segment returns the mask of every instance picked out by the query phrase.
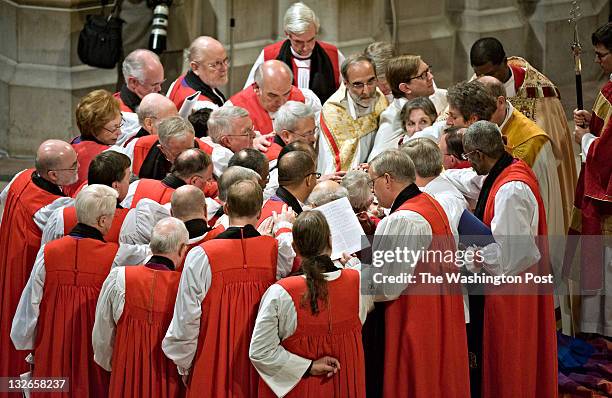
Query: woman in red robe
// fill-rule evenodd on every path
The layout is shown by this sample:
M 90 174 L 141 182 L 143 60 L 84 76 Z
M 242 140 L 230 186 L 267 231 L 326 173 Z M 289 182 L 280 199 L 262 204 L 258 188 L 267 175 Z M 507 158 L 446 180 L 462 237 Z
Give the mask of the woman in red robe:
M 294 248 L 302 260 L 301 274 L 283 279 L 268 289 L 262 300 L 250 346 L 250 359 L 261 376 L 259 397 L 281 396 L 294 397 L 365 397 L 365 377 L 364 358 L 361 331 L 366 315 L 372 304 L 371 296 L 361 296 L 360 291 L 360 274 L 357 270 L 337 268 L 329 257 L 331 253 L 331 233 L 324 217 L 319 211 L 304 211 L 297 219 L 293 227 Z

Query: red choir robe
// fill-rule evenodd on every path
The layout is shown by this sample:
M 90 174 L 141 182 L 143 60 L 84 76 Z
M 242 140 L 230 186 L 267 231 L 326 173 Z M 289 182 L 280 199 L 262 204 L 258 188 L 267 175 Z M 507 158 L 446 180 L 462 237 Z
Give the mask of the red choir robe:
M 468 359 L 463 300 L 460 289 L 441 285 L 439 293 L 434 294 L 432 285 L 424 286 L 416 283 L 409 286 L 411 293 L 400 295 L 396 300 L 386 303 L 385 314 L 385 362 L 383 392 L 383 397 L 440 398 L 466 398 L 470 396 L 469 385 Z M 396 211 L 408 210 L 418 213 L 428 222 L 432 230 L 433 240 L 428 250 L 455 251 L 456 246 L 446 214 L 438 202 L 426 193 L 421 193 L 405 201 Z M 420 280 L 419 274 L 425 272 L 441 276 L 445 272 L 457 271 L 454 264 L 418 261 L 413 274 Z M 428 290 L 425 295 L 414 294 L 421 288 Z
M 489 293 L 484 299 L 482 370 L 482 397 L 510 398 L 519 397 L 557 397 L 557 365 L 556 328 L 553 296 L 549 294 L 533 295 L 506 295 Z M 510 166 L 506 167 L 494 182 L 486 202 L 483 221 L 489 227 L 494 216 L 496 192 L 505 184 L 512 181 L 519 181 L 527 184 L 538 202 L 538 236 L 547 236 L 547 230 L 544 206 L 540 196 L 538 184 L 535 176 L 527 164 L 516 159 Z M 550 272 L 549 259 L 546 243 L 542 240 L 538 246 L 542 257 L 539 263 L 525 272 L 533 271 L 537 267 L 536 273 Z
M 149 155 L 150 151 L 160 143 L 156 135 L 149 135 L 147 136 L 141 137 L 136 140 L 133 148 L 132 165 L 132 171 L 134 175 L 138 176 L 143 165 L 143 164 Z M 195 138 L 194 141 L 194 147 L 202 150 L 208 154 L 209 156 L 212 155 L 213 148 L 202 140 Z
M 237 93 L 230 98 L 230 102 L 235 106 L 241 107 L 247 110 L 254 126 L 254 129 L 262 134 L 267 134 L 273 131 L 273 127 L 272 120 L 269 114 L 260 103 L 257 95 L 254 89 L 254 84 Z M 295 86 L 291 86 L 291 91 L 287 101 L 298 101 L 304 103 L 305 99 L 304 95 L 299 88 Z
M 66 236 L 49 243 L 44 247 L 45 282 L 38 321 L 34 351 L 35 366 L 32 377 L 62 377 L 69 378 L 70 390 L 65 397 L 106 397 L 108 393 L 110 374 L 94 362 L 91 339 L 97 301 L 102 285 L 109 273 L 119 246 L 115 243 L 108 243 L 95 239 Z M 47 396 L 47 393 L 33 393 L 32 396 Z
M 202 313 L 196 354 L 192 364 L 187 397 L 257 397 L 258 383 L 259 377 L 249 358 L 249 346 L 260 300 L 267 288 L 276 281 L 278 246 L 277 241 L 271 237 L 258 235 L 252 227 L 230 228 L 215 239 L 205 242 L 201 246 L 209 259 L 212 277 L 211 285 L 202 303 Z
M 9 188 L 3 212 L 2 222 L 0 226 L 0 351 L 0 377 L 16 377 L 29 370 L 24 360 L 28 351 L 16 351 L 10 337 L 11 326 L 20 297 L 29 277 L 40 247 L 42 232 L 33 220 L 34 215 L 42 208 L 60 197 L 60 195 L 49 192 L 39 187 L 32 181 L 33 169 L 27 169 L 14 179 Z M 6 396 L 1 391 L 0 397 Z
M 188 71 L 187 73 L 180 76 L 173 82 L 169 89 L 168 98 L 173 101 L 177 109 L 180 110 L 186 98 L 196 93 L 196 91 L 201 91 L 196 101 L 210 103 L 210 106 L 221 107 L 225 101 L 225 98 L 219 90 L 214 90 L 206 84 L 196 75 L 192 71 Z
M 151 179 L 140 179 L 131 203 L 131 208 L 135 208 L 140 200 L 146 198 L 150 199 L 162 205 L 170 202 L 175 189 L 167 185 L 162 181 Z
M 329 378 L 324 376 L 303 378 L 285 397 L 365 397 L 365 363 L 361 333 L 362 326 L 359 314 L 360 275 L 356 270 L 344 269 L 338 279 L 328 282 L 328 305 L 320 304 L 318 314 L 312 315 L 310 305 L 303 305 L 302 299 L 307 290 L 306 280 L 301 276 L 293 276 L 277 281 L 291 296 L 297 315 L 297 326 L 294 334 L 282 341 L 282 346 L 289 351 L 304 358 L 316 359 L 328 355 L 339 360 L 341 368 L 337 374 Z M 263 380 L 260 380 L 259 397 L 272 397 L 276 396 Z
M 105 241 L 110 242 L 118 243 L 120 231 L 129 209 L 119 208 L 116 209 L 111 227 L 108 232 L 104 237 Z M 78 224 L 75 207 L 70 206 L 63 209 L 64 235 L 68 235 L 72 229 Z
M 77 154 L 77 158 L 79 163 L 78 174 L 78 178 L 75 183 L 63 188 L 64 193 L 69 196 L 75 197 L 82 184 L 87 180 L 87 177 L 90 163 L 98 154 L 108 149 L 109 145 L 102 144 L 92 140 L 82 140 L 81 138 L 80 142 L 71 144 Z
M 163 354 L 161 343 L 171 321 L 181 273 L 154 265 L 155 269 L 149 265 L 125 267 L 125 301 L 122 314 L 117 325 L 112 358 L 112 369 L 110 383 L 110 396 L 119 398 L 128 397 L 177 398 L 186 395 L 183 383 L 173 362 Z

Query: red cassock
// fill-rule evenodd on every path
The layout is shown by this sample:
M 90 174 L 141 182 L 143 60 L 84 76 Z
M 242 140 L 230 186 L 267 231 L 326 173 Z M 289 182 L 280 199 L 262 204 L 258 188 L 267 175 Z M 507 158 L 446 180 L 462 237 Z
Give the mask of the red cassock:
M 165 185 L 162 181 L 151 179 L 140 179 L 131 204 L 131 208 L 135 208 L 138 202 L 143 199 L 146 198 L 150 199 L 162 205 L 170 202 L 175 189 Z
M 309 306 L 302 305 L 302 299 L 307 290 L 306 280 L 300 276 L 288 277 L 277 282 L 287 291 L 292 298 L 297 315 L 297 325 L 295 333 L 281 343 L 284 348 L 292 353 L 305 358 L 317 359 L 327 355 L 339 359 L 341 370 L 331 378 L 323 377 L 310 377 L 302 379 L 285 397 L 306 397 L 350 397 L 354 398 L 365 397 L 365 362 L 361 334 L 362 326 L 359 316 L 360 275 L 356 270 L 343 269 L 339 278 L 328 283 L 328 305 L 320 304 L 320 313 L 313 315 Z M 259 397 L 277 397 L 261 379 Z
M 201 245 L 210 262 L 212 283 L 203 301 L 198 346 L 192 367 L 187 397 L 211 397 L 215 398 L 230 397 L 257 397 L 259 377 L 249 358 L 249 346 L 260 301 L 267 288 L 276 281 L 278 246 L 274 238 L 266 236 L 236 239 L 213 239 Z
M 125 304 L 117 326 L 112 359 L 112 369 L 110 383 L 110 397 L 137 397 L 174 398 L 184 396 L 185 390 L 176 367 L 172 361 L 165 356 L 161 348 L 161 344 L 172 318 L 176 296 L 180 279 L 180 272 L 165 270 L 156 270 L 143 266 L 125 266 Z
M 22 292 L 28 280 L 40 246 L 42 232 L 34 222 L 33 217 L 41 208 L 51 203 L 60 197 L 44 190 L 34 184 L 31 177 L 35 170 L 29 169 L 21 173 L 11 184 L 6 198 L 0 231 L 0 377 L 15 377 L 29 370 L 24 360 L 28 353 L 27 351 L 16 351 L 10 337 L 10 332 L 14 315 Z
M 195 93 L 197 91 L 190 87 L 185 80 L 185 74 L 182 74 L 172 85 L 171 90 L 168 97 L 175 105 L 178 110 L 180 110 L 182 106 L 185 99 Z M 197 99 L 199 101 L 208 101 L 214 104 L 214 101 L 204 95 L 201 92 Z
M 521 397 L 557 397 L 557 364 L 556 329 L 553 298 L 551 294 L 533 295 L 511 295 L 487 294 L 484 301 L 482 372 L 482 397 L 510 398 Z M 545 211 L 535 176 L 527 164 L 519 160 L 507 167 L 494 182 L 487 199 L 483 222 L 489 226 L 494 216 L 495 195 L 503 184 L 513 181 L 520 181 L 528 185 L 537 200 L 539 217 L 538 236 L 547 236 Z M 538 269 L 539 274 L 549 269 L 547 247 L 543 244 L 539 245 L 542 256 Z
M 108 149 L 110 145 L 105 145 L 94 141 L 84 140 L 75 144 L 71 144 L 77 154 L 77 158 L 79 163 L 78 174 L 78 179 L 75 183 L 63 188 L 64 193 L 69 196 L 76 196 L 76 192 L 87 179 L 89 167 L 92 160 L 100 153 Z
M 277 214 L 281 214 L 283 205 L 287 204 L 274 196 L 267 200 L 264 204 L 262 208 L 261 213 L 256 226 L 257 228 L 265 220 L 273 215 L 273 212 L 276 212 Z
M 441 284 L 439 294 L 435 294 L 431 285 L 421 286 L 417 283 L 407 288 L 414 291 L 386 304 L 385 313 L 385 361 L 383 393 L 384 397 L 436 398 L 466 398 L 470 396 L 469 385 L 468 359 L 463 300 L 460 290 L 453 291 Z M 420 214 L 431 225 L 433 237 L 429 250 L 448 250 L 455 251 L 454 239 L 446 215 L 441 207 L 432 197 L 424 192 L 404 202 L 397 210 L 409 210 Z M 452 270 L 456 267 L 452 264 L 432 262 L 418 262 L 413 275 L 427 272 L 438 275 Z M 413 294 L 420 288 L 427 289 L 428 294 L 422 295 Z
M 253 84 L 232 96 L 230 100 L 233 105 L 241 107 L 247 110 L 254 126 L 254 129 L 262 134 L 267 134 L 273 131 L 273 125 L 269 113 L 262 106 L 259 101 L 254 89 L 255 82 Z M 300 89 L 295 86 L 291 86 L 291 91 L 288 98 L 288 101 L 296 101 L 304 103 L 306 99 Z
M 118 100 L 120 107 L 121 112 L 134 113 L 136 112 L 133 110 L 125 104 L 121 98 L 121 92 L 117 92 L 113 94 L 113 97 Z
M 107 397 L 110 374 L 94 362 L 91 339 L 97 301 L 102 285 L 109 273 L 118 249 L 117 243 L 107 243 L 94 239 L 66 236 L 45 245 L 44 258 L 46 277 L 40 308 L 34 352 L 35 362 L 33 377 L 69 377 L 70 392 L 63 395 L 73 397 Z M 47 396 L 46 393 L 32 393 L 32 396 Z
M 119 208 L 121 209 L 116 209 L 111 227 L 108 232 L 104 237 L 105 241 L 118 243 L 119 239 L 120 230 L 129 210 L 130 209 Z M 64 231 L 64 235 L 68 235 L 72 229 L 78 224 L 75 207 L 70 206 L 63 209 Z

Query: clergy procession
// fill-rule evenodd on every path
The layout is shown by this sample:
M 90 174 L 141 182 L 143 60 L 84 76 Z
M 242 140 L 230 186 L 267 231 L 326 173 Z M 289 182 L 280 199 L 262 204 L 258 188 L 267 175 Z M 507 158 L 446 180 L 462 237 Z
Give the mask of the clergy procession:
M 141 397 L 329 397 L 500 398 L 603 397 L 612 395 L 612 298 L 609 294 L 612 278 L 612 22 L 590 31 L 595 60 L 607 78 L 592 107 L 575 110 L 569 123 L 556 85 L 519 54 L 507 54 L 497 37 L 482 37 L 473 43 L 468 57 L 474 76 L 442 89 L 434 80 L 433 60 L 397 51 L 391 43 L 374 42 L 356 54 L 344 54 L 332 44 L 318 40 L 320 21 L 311 8 L 300 2 L 291 4 L 283 18 L 285 39 L 262 48 L 240 92 L 224 93 L 230 70 L 229 52 L 218 39 L 201 35 L 190 44 L 184 73 L 167 77 L 158 54 L 143 48 L 128 53 L 121 66 L 125 83 L 116 94 L 99 88 L 84 95 L 74 110 L 80 135 L 69 142 L 51 138 L 39 144 L 33 168 L 18 172 L 0 194 L 0 396 Z M 567 371 L 567 355 L 580 348 L 609 354 L 589 358 L 588 378 Z M 333 217 L 324 209 L 345 203 L 351 217 Z M 362 241 L 360 249 L 336 251 L 350 236 Z M 358 227 L 334 233 L 348 218 Z M 172 82 L 167 92 L 161 92 L 165 78 Z

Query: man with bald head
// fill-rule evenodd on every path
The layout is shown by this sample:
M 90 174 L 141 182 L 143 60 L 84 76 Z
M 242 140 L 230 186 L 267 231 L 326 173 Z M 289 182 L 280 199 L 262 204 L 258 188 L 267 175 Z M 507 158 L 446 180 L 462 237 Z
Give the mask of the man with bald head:
M 206 198 L 203 191 L 192 185 L 185 185 L 176 189 L 172 195 L 171 202 L 171 215 L 181 220 L 185 225 L 189 234 L 189 247 L 192 248 L 204 242 L 213 238 L 226 229 L 222 226 L 218 226 L 213 231 L 209 226 L 207 220 L 207 209 Z
M 175 103 L 176 107 L 180 110 L 185 99 L 199 91 L 197 102 L 193 109 L 195 110 L 203 108 L 216 109 L 221 106 L 227 100 L 219 88 L 228 83 L 229 65 L 230 61 L 222 44 L 214 38 L 206 36 L 200 36 L 193 41 L 189 48 L 189 62 L 190 70 L 185 74 L 180 76 L 169 88 L 167 96 Z
M 283 62 L 276 60 L 271 60 L 264 63 L 256 70 L 253 84 L 231 97 L 225 105 L 232 105 L 239 106 L 247 110 L 253 122 L 255 130 L 263 134 L 267 134 L 273 131 L 273 121 L 279 108 L 288 101 L 298 101 L 309 105 L 316 114 L 321 110 L 321 102 L 311 90 L 304 88 L 299 88 L 293 85 L 293 74 L 290 68 Z
M 318 183 L 307 198 L 306 204 L 313 208 L 315 208 L 331 202 L 344 197 L 348 197 L 348 193 L 347 189 L 336 182 L 332 180 L 326 180 Z
M 298 216 L 301 212 L 306 200 L 314 188 L 320 175 L 316 170 L 315 162 L 313 158 L 309 153 L 298 150 L 288 153 L 279 159 L 278 164 L 278 178 L 279 186 L 275 193 L 264 204 L 258 225 L 268 218 L 272 216 L 273 212 L 280 214 L 283 205 L 289 206 Z
M 130 186 L 127 194 L 121 205 L 127 208 L 134 208 L 140 200 L 146 198 L 151 199 L 161 204 L 168 203 L 171 199 L 172 193 L 178 188 L 184 185 L 193 185 L 203 191 L 212 180 L 212 176 L 213 168 L 210 156 L 200 149 L 192 148 L 184 151 L 179 154 L 173 164 L 170 172 L 161 180 L 143 178 L 133 182 Z
M 29 169 L 19 172 L 0 194 L 0 204 L 3 209 L 0 228 L 0 298 L 0 370 L 0 377 L 17 377 L 28 369 L 23 359 L 28 353 L 24 351 L 16 351 L 9 337 L 12 320 L 21 294 L 29 277 L 40 245 L 43 229 L 50 214 L 56 209 L 69 204 L 73 200 L 65 197 L 61 187 L 72 184 L 77 180 L 78 164 L 76 153 L 70 144 L 57 140 L 47 140 L 41 144 L 37 151 L 34 169 Z
M 177 109 L 173 102 L 166 97 L 158 93 L 151 93 L 143 97 L 137 112 L 138 122 L 139 129 L 133 128 L 130 132 L 122 128 L 121 133 L 117 141 L 116 145 L 126 146 L 132 140 L 150 135 L 157 135 L 157 130 L 161 121 L 165 118 L 178 115 Z

